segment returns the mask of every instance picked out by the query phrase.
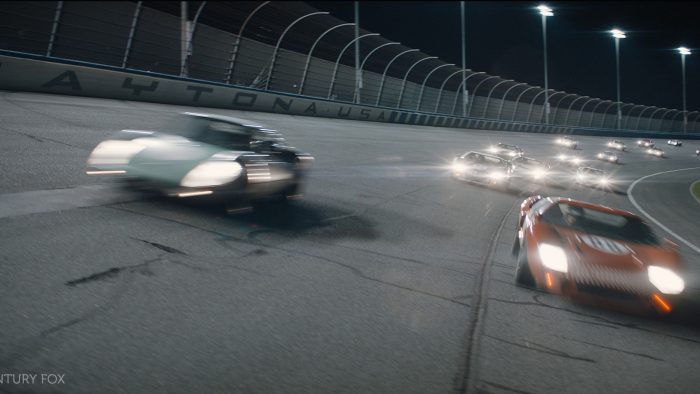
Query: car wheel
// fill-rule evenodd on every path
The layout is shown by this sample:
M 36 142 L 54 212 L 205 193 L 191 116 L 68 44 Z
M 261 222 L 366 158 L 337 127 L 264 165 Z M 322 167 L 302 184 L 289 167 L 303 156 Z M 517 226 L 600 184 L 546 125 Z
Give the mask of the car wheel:
M 518 256 L 515 274 L 515 284 L 522 287 L 528 287 L 532 288 L 536 287 L 536 283 L 529 267 L 527 260 L 527 249 L 521 246 L 518 253 Z
M 515 284 L 519 286 L 526 287 L 536 287 L 536 284 L 528 263 L 527 254 L 527 244 L 525 240 L 525 245 L 519 247 L 516 269 L 515 274 Z
M 517 257 L 520 250 L 520 240 L 517 234 L 517 232 L 513 243 L 511 254 L 515 257 L 516 255 Z
M 289 186 L 282 191 L 278 196 L 277 201 L 281 203 L 287 203 L 293 200 L 299 200 L 302 196 L 300 192 L 300 186 L 298 182 L 294 184 Z

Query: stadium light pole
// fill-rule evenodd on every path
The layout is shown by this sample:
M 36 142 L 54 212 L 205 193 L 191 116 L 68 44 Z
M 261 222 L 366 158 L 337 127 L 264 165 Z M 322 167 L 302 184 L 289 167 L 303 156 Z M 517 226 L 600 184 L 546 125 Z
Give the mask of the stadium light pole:
M 466 64 L 466 33 L 465 10 L 465 1 L 460 1 L 461 31 L 461 42 L 462 46 L 461 51 L 461 58 L 463 74 L 463 77 L 466 77 L 466 71 L 467 73 Z M 465 117 L 468 98 L 467 95 L 466 83 L 463 87 L 462 92 L 463 99 L 462 102 L 462 116 Z
M 691 54 L 691 52 L 688 48 L 680 47 L 676 50 L 678 50 L 681 56 L 682 74 L 682 89 L 683 111 L 683 132 L 687 134 L 687 120 L 686 99 L 686 81 L 685 60 L 685 56 Z
M 615 40 L 616 65 L 617 95 L 617 100 L 616 104 L 617 110 L 617 129 L 619 130 L 621 127 L 621 119 L 620 96 L 620 77 L 619 54 L 619 40 L 622 38 L 627 38 L 624 32 L 618 29 L 612 29 L 610 32 Z
M 549 104 L 548 81 L 548 75 L 547 52 L 547 45 L 546 22 L 548 16 L 553 16 L 553 10 L 545 5 L 541 5 L 537 7 L 541 16 L 542 23 L 543 41 L 544 72 L 544 83 L 545 99 L 544 103 L 545 113 L 545 124 L 549 124 Z

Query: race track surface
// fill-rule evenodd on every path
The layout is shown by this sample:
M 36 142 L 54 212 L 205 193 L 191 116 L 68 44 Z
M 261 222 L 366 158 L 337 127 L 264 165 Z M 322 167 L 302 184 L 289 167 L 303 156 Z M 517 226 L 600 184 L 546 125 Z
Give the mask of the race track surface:
M 591 161 L 591 166 L 613 171 L 620 182 L 615 193 L 580 187 L 523 185 L 518 191 L 504 192 L 451 179 L 448 167 L 456 154 L 501 142 L 520 145 L 529 157 L 552 158 L 557 152 L 551 135 L 481 131 L 339 120 L 200 108 L 196 111 L 227 114 L 253 120 L 284 132 L 289 143 L 317 157 L 303 199 L 286 209 L 275 206 L 230 216 L 220 208 L 129 192 L 105 177 L 85 176 L 86 156 L 101 141 L 120 129 L 158 129 L 175 114 L 192 108 L 144 103 L 0 91 L 0 373 L 63 373 L 65 384 L 0 385 L 0 392 L 64 393 L 251 392 L 424 393 L 479 392 L 491 393 L 694 392 L 700 384 L 700 325 L 696 319 L 700 281 L 700 254 L 653 223 L 658 233 L 678 243 L 687 268 L 688 312 L 673 319 L 650 318 L 579 305 L 561 297 L 513 286 L 515 261 L 511 254 L 519 203 L 530 194 L 562 195 L 641 213 L 626 194 L 631 183 L 641 177 L 670 170 L 696 168 L 652 176 L 636 183 L 632 191 L 634 201 L 657 221 L 693 245 L 700 245 L 700 205 L 689 193 L 689 185 L 700 178 L 700 158 L 693 155 L 700 143 L 687 140 L 680 149 L 656 140 L 669 155 L 664 159 L 646 157 L 629 138 L 620 165 Z M 604 149 L 605 137 L 580 137 L 580 154 L 589 159 Z

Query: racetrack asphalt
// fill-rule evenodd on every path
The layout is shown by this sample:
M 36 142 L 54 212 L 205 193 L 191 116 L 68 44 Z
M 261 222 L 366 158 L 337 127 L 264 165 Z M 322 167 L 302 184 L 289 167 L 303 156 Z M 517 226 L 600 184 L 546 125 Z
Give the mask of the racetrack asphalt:
M 687 141 L 679 148 L 658 141 L 669 158 L 648 158 L 629 138 L 619 166 L 593 160 L 595 153 L 605 150 L 603 137 L 576 137 L 591 166 L 611 171 L 619 182 L 615 193 L 565 184 L 558 186 L 521 185 L 516 191 L 504 192 L 451 179 L 449 166 L 454 155 L 500 142 L 519 145 L 528 156 L 550 160 L 558 151 L 551 135 L 452 129 L 198 108 L 198 112 L 226 114 L 253 120 L 283 132 L 290 144 L 315 155 L 316 160 L 302 199 L 286 209 L 272 206 L 230 216 L 217 207 L 132 193 L 106 178 L 85 176 L 85 162 L 92 148 L 119 129 L 160 129 L 174 114 L 194 108 L 149 103 L 0 91 L 0 373 L 65 373 L 65 385 L 0 385 L 0 392 L 138 393 L 239 392 L 445 393 L 449 392 L 528 393 L 593 392 L 694 392 L 700 383 L 700 324 L 694 317 L 700 289 L 700 255 L 652 223 L 659 234 L 677 242 L 686 266 L 689 312 L 672 319 L 650 318 L 579 305 L 562 298 L 512 285 L 515 262 L 511 254 L 519 202 L 531 194 L 560 195 L 639 212 L 625 193 L 634 180 L 663 171 L 700 167 L 700 159 L 693 154 L 700 142 Z M 632 191 L 635 202 L 659 222 L 694 245 L 700 246 L 700 207 L 687 190 L 700 176 L 700 168 L 657 175 L 638 182 Z

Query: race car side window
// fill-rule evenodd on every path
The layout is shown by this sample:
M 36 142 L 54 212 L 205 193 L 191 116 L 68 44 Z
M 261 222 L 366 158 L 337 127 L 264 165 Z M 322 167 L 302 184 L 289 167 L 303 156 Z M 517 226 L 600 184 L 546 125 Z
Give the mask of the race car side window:
M 543 198 L 535 203 L 531 208 L 531 212 L 538 212 L 551 203 L 547 198 Z
M 234 150 L 249 150 L 251 137 L 249 132 L 241 126 L 224 122 L 213 121 L 208 124 L 207 128 L 196 140 L 214 145 L 215 145 Z
M 549 206 L 552 202 L 547 198 L 543 198 L 534 203 L 531 208 L 526 217 L 528 221 L 528 222 L 532 223 L 533 216 L 537 213 L 546 210 L 548 205 Z

